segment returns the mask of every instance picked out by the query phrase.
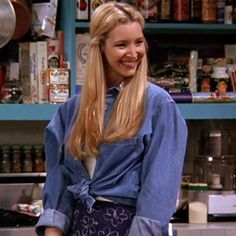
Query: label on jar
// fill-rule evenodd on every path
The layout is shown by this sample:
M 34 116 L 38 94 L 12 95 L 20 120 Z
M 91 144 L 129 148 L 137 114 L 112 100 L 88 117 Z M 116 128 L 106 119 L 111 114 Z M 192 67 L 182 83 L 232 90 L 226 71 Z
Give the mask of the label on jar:
M 69 70 L 65 68 L 56 68 L 58 69 L 54 68 L 56 69 L 49 69 L 47 70 L 48 74 L 47 73 L 48 77 L 48 84 L 51 85 L 69 85 Z
M 69 97 L 69 89 L 70 88 L 61 86 L 57 86 L 55 87 L 49 88 L 49 102 L 52 103 L 64 103 Z

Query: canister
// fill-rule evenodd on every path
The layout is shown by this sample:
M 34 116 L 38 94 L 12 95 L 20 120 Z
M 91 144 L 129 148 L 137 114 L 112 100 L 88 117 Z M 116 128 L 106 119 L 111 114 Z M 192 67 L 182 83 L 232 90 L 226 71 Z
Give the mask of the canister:
M 188 203 L 188 217 L 189 223 L 192 223 L 203 224 L 207 223 L 207 218 L 208 210 L 207 212 L 208 202 L 208 198 L 207 191 L 208 187 L 207 183 L 189 183 Z

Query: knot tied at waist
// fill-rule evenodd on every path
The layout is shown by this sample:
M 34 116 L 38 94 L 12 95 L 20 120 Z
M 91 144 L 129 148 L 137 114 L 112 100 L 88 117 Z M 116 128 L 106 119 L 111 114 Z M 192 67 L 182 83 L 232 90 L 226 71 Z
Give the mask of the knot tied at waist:
M 91 181 L 89 180 L 83 180 L 82 182 L 74 185 L 70 185 L 66 188 L 71 192 L 72 192 L 74 197 L 76 200 L 80 200 L 89 210 L 91 210 L 96 200 L 95 199 L 89 192 L 90 188 L 90 185 Z

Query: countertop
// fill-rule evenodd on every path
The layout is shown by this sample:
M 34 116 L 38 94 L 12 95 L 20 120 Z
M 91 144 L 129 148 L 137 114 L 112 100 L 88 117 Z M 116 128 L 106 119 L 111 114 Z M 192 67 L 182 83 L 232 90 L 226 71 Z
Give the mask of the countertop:
M 174 223 L 170 224 L 170 236 L 220 236 L 236 236 L 236 222 L 209 222 L 205 224 L 199 224 L 179 223 Z

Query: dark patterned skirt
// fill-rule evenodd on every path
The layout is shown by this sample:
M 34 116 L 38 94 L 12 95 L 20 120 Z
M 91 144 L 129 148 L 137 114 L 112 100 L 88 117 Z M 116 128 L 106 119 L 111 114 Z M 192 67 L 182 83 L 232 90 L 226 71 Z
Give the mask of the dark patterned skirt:
M 74 215 L 73 224 L 71 229 L 70 236 L 126 236 L 128 235 L 132 220 L 135 214 L 135 209 L 134 207 L 117 203 L 104 201 L 96 201 L 91 211 L 88 210 L 82 203 L 78 202 Z

